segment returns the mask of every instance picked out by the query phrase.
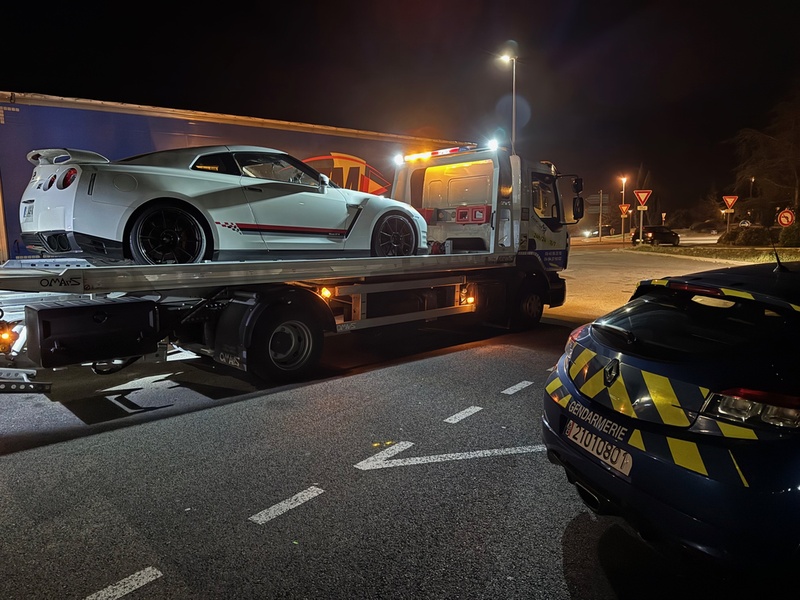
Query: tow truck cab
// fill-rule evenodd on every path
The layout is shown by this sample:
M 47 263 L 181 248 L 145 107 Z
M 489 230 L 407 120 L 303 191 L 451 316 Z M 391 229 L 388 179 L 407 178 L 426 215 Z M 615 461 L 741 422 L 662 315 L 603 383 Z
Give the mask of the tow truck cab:
M 561 270 L 567 267 L 569 236 L 565 225 L 576 223 L 583 215 L 582 178 L 559 173 L 554 164 L 548 161 L 531 162 L 494 145 L 485 148 L 459 147 L 406 156 L 396 173 L 393 188 L 395 198 L 409 203 L 422 213 L 428 224 L 428 237 L 431 254 L 451 254 L 487 252 L 510 257 L 534 253 L 542 259 L 548 270 Z M 571 178 L 574 200 L 567 202 L 560 187 L 565 178 Z

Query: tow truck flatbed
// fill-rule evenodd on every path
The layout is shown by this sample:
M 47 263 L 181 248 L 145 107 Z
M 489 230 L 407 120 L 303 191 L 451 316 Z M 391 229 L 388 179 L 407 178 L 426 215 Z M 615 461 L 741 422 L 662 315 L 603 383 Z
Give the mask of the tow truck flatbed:
M 364 277 L 422 274 L 513 266 L 515 256 L 482 252 L 461 254 L 379 258 L 347 258 L 319 260 L 278 260 L 235 262 L 216 262 L 176 265 L 93 264 L 85 260 L 52 260 L 40 259 L 7 261 L 0 269 L 0 290 L 15 292 L 41 292 L 87 294 L 97 294 L 204 289 L 229 285 L 280 283 L 295 281 L 319 282 Z

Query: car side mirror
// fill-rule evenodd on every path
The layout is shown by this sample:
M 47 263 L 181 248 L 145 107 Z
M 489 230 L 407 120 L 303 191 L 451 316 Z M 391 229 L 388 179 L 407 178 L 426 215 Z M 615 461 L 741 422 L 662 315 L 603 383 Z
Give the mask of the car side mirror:
M 319 190 L 321 193 L 325 193 L 330 184 L 329 176 L 320 173 L 319 180 Z

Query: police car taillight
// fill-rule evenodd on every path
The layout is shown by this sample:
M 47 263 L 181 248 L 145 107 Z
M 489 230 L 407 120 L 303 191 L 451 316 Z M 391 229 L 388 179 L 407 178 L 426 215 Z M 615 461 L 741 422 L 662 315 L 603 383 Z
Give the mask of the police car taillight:
M 677 282 L 671 281 L 667 283 L 667 288 L 685 291 L 701 295 L 712 296 L 723 296 L 723 291 L 717 288 L 699 285 Z
M 778 427 L 800 428 L 800 397 L 791 395 L 744 388 L 732 388 L 711 395 L 707 404 L 706 413 L 739 423 L 761 423 Z

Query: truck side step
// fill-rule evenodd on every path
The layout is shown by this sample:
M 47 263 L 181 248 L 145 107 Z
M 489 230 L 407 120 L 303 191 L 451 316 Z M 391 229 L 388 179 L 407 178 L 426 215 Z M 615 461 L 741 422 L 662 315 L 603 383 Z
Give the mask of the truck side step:
M 36 370 L 31 369 L 11 368 L 0 368 L 0 393 L 49 393 L 51 390 L 51 383 L 41 382 L 32 382 L 29 377 L 36 377 Z

